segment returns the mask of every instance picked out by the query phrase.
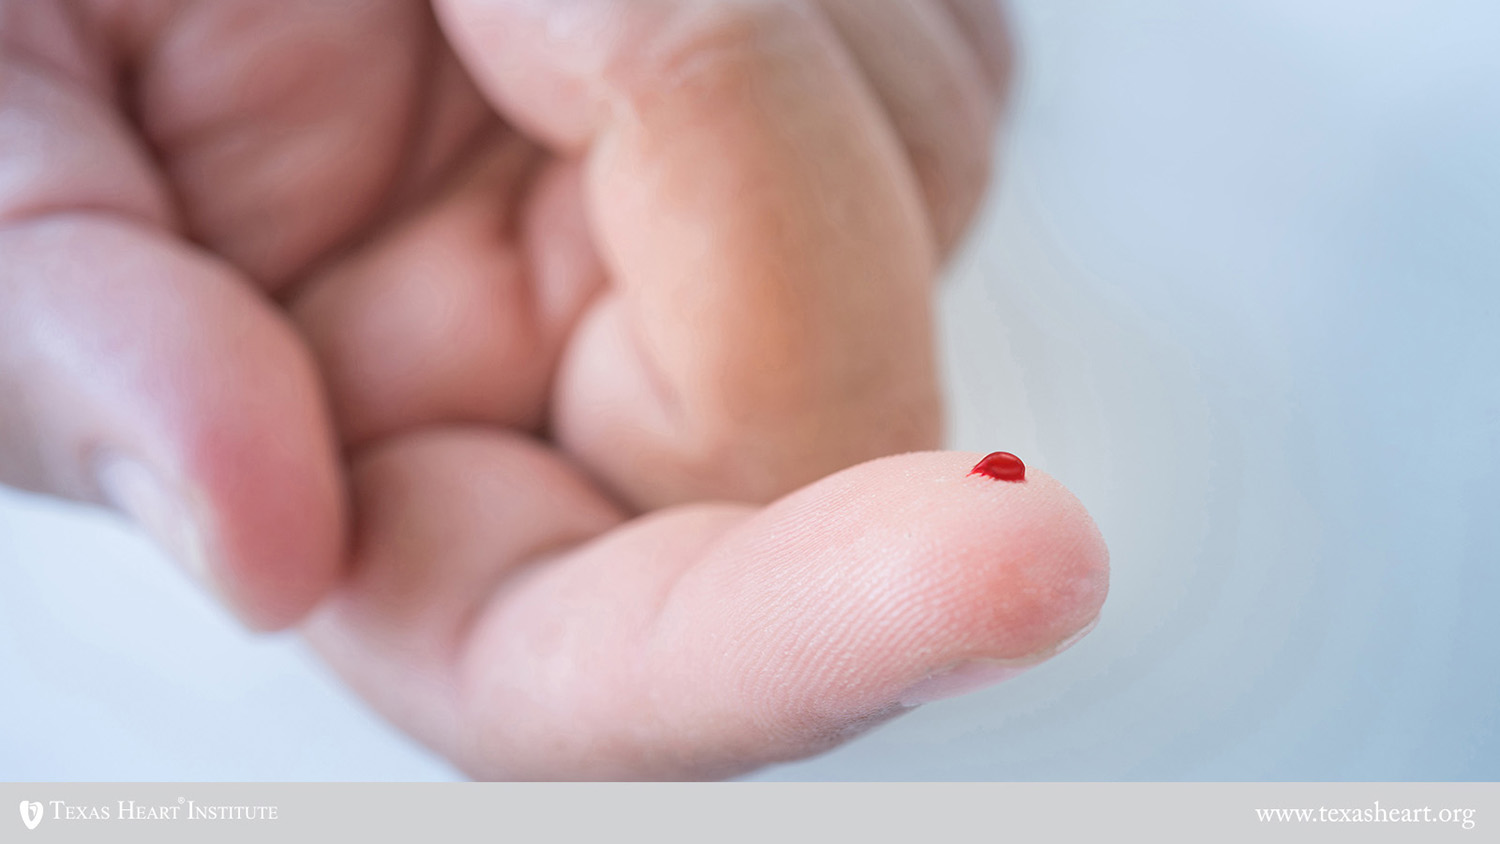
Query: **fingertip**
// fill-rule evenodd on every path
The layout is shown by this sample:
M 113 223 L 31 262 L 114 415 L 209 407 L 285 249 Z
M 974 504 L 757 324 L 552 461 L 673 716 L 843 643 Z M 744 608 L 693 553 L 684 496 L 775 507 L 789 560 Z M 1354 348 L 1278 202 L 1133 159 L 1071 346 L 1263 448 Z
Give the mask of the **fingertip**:
M 925 550 L 906 562 L 919 568 L 931 598 L 943 608 L 943 616 L 933 621 L 950 636 L 946 658 L 1038 662 L 1056 653 L 1095 622 L 1109 590 L 1109 555 L 1104 539 L 1084 506 L 1062 483 L 1035 465 L 1025 467 L 1021 481 L 1003 472 L 976 470 L 993 456 L 963 451 L 903 455 L 870 464 L 870 476 L 860 481 L 871 500 L 886 508 L 910 545 Z
M 14 400 L 0 403 L 0 479 L 31 490 L 111 505 L 134 520 L 253 629 L 276 629 L 293 623 L 327 593 L 340 570 L 345 511 L 335 441 L 311 355 L 288 323 L 230 267 L 174 238 L 132 221 L 101 214 L 65 214 L 11 227 L 0 244 L 13 263 L 0 267 L 0 280 L 11 302 L 0 336 L 0 376 L 15 386 Z
M 347 517 L 336 442 L 311 358 L 291 328 L 247 300 L 252 293 L 230 288 L 224 296 L 202 295 L 198 304 L 203 323 L 179 331 L 149 376 L 164 382 L 148 404 L 138 409 L 137 431 L 124 446 L 103 446 L 94 462 L 103 498 L 143 527 L 186 572 L 252 630 L 273 632 L 298 622 L 332 589 L 342 565 Z
M 975 567 L 986 588 L 974 590 L 981 606 L 976 609 L 980 620 L 1003 621 L 1007 634 L 992 641 L 997 646 L 1007 639 L 1006 650 L 1021 651 L 1020 657 L 1040 660 L 1057 652 L 1094 624 L 1109 590 L 1109 554 L 1101 532 L 1081 502 L 1058 479 L 1034 466 L 1024 467 L 1024 479 L 1011 480 L 1022 460 L 1011 455 L 996 468 L 995 454 L 962 453 L 953 457 L 959 467 L 973 460 L 972 468 L 964 473 L 963 490 L 972 490 L 972 499 L 953 501 L 952 513 L 960 519 L 972 510 L 973 520 L 963 519 L 972 536 L 962 555 Z M 1012 659 L 1016 654 L 997 652 L 977 655 Z M 947 475 L 954 463 L 945 462 L 939 470 Z
M 1058 480 L 1031 466 L 1023 482 L 998 481 L 969 471 L 985 455 L 965 452 L 921 452 L 879 459 L 846 470 L 778 501 L 727 538 L 702 576 L 701 592 L 734 594 L 720 603 L 743 607 L 728 623 L 739 630 L 745 656 L 738 668 L 742 692 L 775 721 L 803 725 L 814 743 L 834 725 L 856 726 L 924 695 L 922 683 L 972 662 L 1010 668 L 1034 664 L 1057 654 L 1095 623 L 1108 591 L 1108 552 L 1100 533 L 1081 503 Z M 982 672 L 964 671 L 965 691 Z M 1004 671 L 989 673 L 991 682 L 1004 678 Z
M 226 396 L 222 405 L 206 408 L 185 437 L 185 475 L 194 478 L 212 521 L 217 553 L 213 578 L 216 590 L 249 628 L 265 631 L 283 629 L 301 620 L 333 589 L 342 569 L 347 526 L 345 493 L 338 470 L 337 448 L 310 361 L 290 336 L 288 342 L 243 365 L 242 396 Z

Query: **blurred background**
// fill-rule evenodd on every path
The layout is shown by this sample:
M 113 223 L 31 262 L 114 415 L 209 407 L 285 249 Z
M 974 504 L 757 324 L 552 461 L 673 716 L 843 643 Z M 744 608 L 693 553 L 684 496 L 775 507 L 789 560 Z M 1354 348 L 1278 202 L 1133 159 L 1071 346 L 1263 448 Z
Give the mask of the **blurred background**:
M 1132 0 L 1015 0 L 1010 5 L 1023 67 L 995 191 L 941 295 L 953 448 L 1014 451 L 1065 481 L 1094 513 L 1113 552 L 1113 588 L 1099 628 L 1070 652 L 1000 687 L 921 709 L 827 756 L 758 773 L 753 779 L 1500 780 L 1500 6 L 1475 0 Z M 108 517 L 0 489 L 0 780 L 450 779 L 457 773 L 380 722 L 331 678 L 293 637 L 253 638 L 238 631 L 142 540 Z

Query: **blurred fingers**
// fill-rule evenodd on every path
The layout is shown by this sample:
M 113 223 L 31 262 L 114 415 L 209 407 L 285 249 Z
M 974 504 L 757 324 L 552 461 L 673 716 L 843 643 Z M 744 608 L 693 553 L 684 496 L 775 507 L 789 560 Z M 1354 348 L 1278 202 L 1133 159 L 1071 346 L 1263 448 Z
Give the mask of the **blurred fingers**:
M 831 25 L 811 7 L 785 2 L 709 3 L 675 0 L 545 3 L 450 0 L 438 5 L 440 21 L 481 88 L 506 118 L 559 155 L 584 157 L 583 197 L 609 287 L 584 314 L 560 365 L 552 406 L 553 433 L 615 492 L 640 509 L 705 498 L 762 500 L 874 455 L 935 446 L 942 432 L 929 303 L 937 253 L 918 182 L 907 163 L 901 141 Z
M 276 628 L 298 619 L 329 590 L 337 575 L 342 552 L 344 513 L 332 434 L 310 357 L 291 328 L 232 269 L 149 227 L 109 215 L 70 212 L 11 223 L 0 232 L 0 431 L 0 480 L 26 489 L 112 505 L 140 523 L 179 561 L 254 627 Z
M 0 8 L 6 34 L 0 52 L 0 482 L 30 490 L 113 506 L 134 519 L 248 622 L 257 627 L 282 627 L 303 615 L 332 587 L 342 554 L 343 504 L 331 431 L 309 354 L 290 327 L 239 272 L 178 238 L 170 196 L 146 151 L 117 110 L 110 73 L 75 28 L 76 20 L 61 3 L 29 2 Z

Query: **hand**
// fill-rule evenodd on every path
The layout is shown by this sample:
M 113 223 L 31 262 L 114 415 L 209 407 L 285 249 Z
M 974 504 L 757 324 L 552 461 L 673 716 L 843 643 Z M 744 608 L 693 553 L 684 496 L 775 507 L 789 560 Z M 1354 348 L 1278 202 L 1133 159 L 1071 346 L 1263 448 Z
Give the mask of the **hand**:
M 152 530 L 254 626 L 283 627 L 321 604 L 305 629 L 334 666 L 386 715 L 478 777 L 716 777 L 819 751 L 929 696 L 1047 657 L 1092 623 L 1106 590 L 1106 554 L 1091 521 L 1069 494 L 1039 471 L 1018 485 L 964 477 L 977 454 L 906 454 L 815 479 L 870 457 L 936 446 L 942 427 L 930 334 L 935 265 L 961 234 L 982 191 L 1006 58 L 999 22 L 984 2 L 459 1 L 365 5 L 218 1 L 178 7 L 98 0 L 74 15 L 32 1 L 7 3 L 0 105 L 0 380 L 0 479 L 28 488 L 116 504 Z

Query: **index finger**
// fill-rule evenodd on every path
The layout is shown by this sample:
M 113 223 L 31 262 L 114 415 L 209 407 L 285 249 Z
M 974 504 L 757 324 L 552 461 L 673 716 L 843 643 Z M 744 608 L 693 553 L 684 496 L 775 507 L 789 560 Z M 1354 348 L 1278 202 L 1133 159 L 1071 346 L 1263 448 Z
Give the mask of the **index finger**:
M 481 429 L 453 428 L 395 437 L 356 456 L 351 476 L 358 518 L 351 576 L 307 628 L 316 646 L 350 684 L 388 717 L 476 777 L 554 779 L 718 778 L 821 752 L 917 705 L 995 682 L 1059 653 L 1091 628 L 1108 591 L 1108 554 L 1097 529 L 1076 499 L 1053 479 L 1034 469 L 1018 484 L 969 474 L 976 453 L 918 453 L 873 460 L 831 476 L 765 506 L 697 502 L 628 521 L 565 461 L 525 437 Z

